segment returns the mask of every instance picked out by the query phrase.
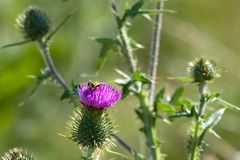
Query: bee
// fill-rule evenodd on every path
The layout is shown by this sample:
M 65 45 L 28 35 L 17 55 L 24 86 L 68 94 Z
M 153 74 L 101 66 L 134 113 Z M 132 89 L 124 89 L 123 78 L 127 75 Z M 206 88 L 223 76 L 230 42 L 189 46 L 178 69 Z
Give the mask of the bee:
M 93 90 L 94 89 L 95 89 L 100 86 L 100 83 L 99 83 L 95 81 L 88 81 L 87 84 L 89 88 Z

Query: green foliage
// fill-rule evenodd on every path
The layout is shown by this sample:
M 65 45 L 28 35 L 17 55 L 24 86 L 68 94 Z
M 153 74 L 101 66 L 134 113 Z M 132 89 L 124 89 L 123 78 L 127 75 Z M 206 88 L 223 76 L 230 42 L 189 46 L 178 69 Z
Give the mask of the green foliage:
M 93 158 L 89 157 L 81 157 L 81 160 L 93 160 Z
M 63 94 L 61 95 L 60 100 L 69 99 L 70 101 L 71 103 L 73 99 L 72 100 L 73 96 L 74 96 L 78 95 L 77 90 L 78 90 L 78 86 L 76 83 L 75 85 L 73 81 L 71 84 L 71 91 L 69 92 L 68 90 L 64 90 Z
M 94 40 L 96 41 L 102 45 L 98 58 L 96 65 L 96 69 L 99 70 L 102 66 L 106 60 L 109 54 L 113 52 L 120 52 L 120 48 L 118 40 L 114 39 L 106 38 L 95 38 Z
M 181 87 L 177 89 L 176 90 L 171 97 L 170 102 L 170 103 L 174 104 L 178 103 L 179 99 L 182 97 L 184 90 L 184 89 L 185 88 Z
M 201 124 L 197 122 L 193 122 L 192 120 L 192 125 L 190 131 L 189 138 L 187 143 L 187 147 L 188 157 L 189 155 L 188 160 L 198 160 L 202 159 L 200 157 L 202 150 L 202 146 L 201 144 L 197 144 L 198 138 L 197 138 L 201 131 L 202 130 L 200 130 L 202 126 L 201 125 Z M 197 132 L 196 129 L 196 128 L 200 128 Z
M 156 98 L 158 98 L 155 103 L 155 105 L 158 103 L 162 110 L 168 113 L 174 113 L 168 117 L 171 119 L 179 117 L 185 117 L 193 119 L 190 134 L 189 140 L 187 145 L 189 157 L 189 160 L 200 160 L 201 156 L 202 146 L 204 137 L 207 132 L 211 132 L 212 133 L 219 138 L 218 134 L 214 130 L 213 132 L 213 127 L 220 121 L 224 113 L 225 108 L 219 109 L 209 116 L 208 117 L 206 111 L 207 105 L 211 103 L 216 102 L 224 106 L 235 110 L 239 110 L 239 107 L 231 104 L 219 98 L 221 94 L 217 93 L 211 93 L 207 91 L 207 84 L 206 82 L 210 81 L 214 78 L 218 78 L 220 76 L 218 67 L 216 63 L 211 60 L 201 58 L 189 63 L 189 67 L 188 70 L 191 76 L 190 79 L 194 79 L 191 81 L 198 84 L 199 96 L 198 94 L 199 100 L 197 103 L 190 101 L 185 98 L 182 98 L 183 92 L 183 88 L 177 89 L 168 102 L 166 106 L 162 102 L 164 98 L 164 91 L 160 91 Z M 171 108 L 169 107 L 175 105 L 179 105 L 181 106 L 180 110 L 165 110 Z M 186 78 L 176 78 L 182 80 L 186 80 Z
M 149 77 L 149 76 L 139 70 L 138 70 L 133 73 L 132 77 L 129 76 L 125 73 L 123 71 L 117 70 L 118 73 L 122 75 L 125 79 L 117 79 L 116 78 L 115 83 L 122 86 L 122 90 L 123 96 L 122 98 L 125 98 L 128 94 L 132 92 L 138 94 L 142 89 L 143 85 L 152 83 L 152 81 Z
M 202 143 L 204 135 L 205 135 L 207 131 L 211 130 L 214 126 L 218 124 L 218 123 L 221 119 L 224 113 L 225 109 L 226 108 L 221 108 L 223 109 L 220 109 L 216 111 L 211 115 L 204 121 L 203 120 L 202 127 L 202 133 L 200 134 L 198 144 L 199 142 L 198 146 L 199 145 Z
M 184 97 L 183 98 L 184 88 L 183 87 L 177 88 L 173 94 L 169 97 L 165 97 L 165 88 L 161 89 L 156 96 L 154 103 L 155 108 L 157 108 L 168 114 L 168 118 L 172 120 L 173 118 L 184 117 L 189 117 L 193 116 L 193 111 L 194 113 L 193 107 L 194 109 L 194 103 L 188 99 Z
M 231 109 L 235 111 L 240 111 L 240 107 L 239 107 L 228 102 L 220 98 L 216 97 L 215 101 L 219 104 L 227 108 Z
M 43 69 L 45 70 L 41 70 L 40 74 L 36 76 L 33 76 L 34 79 L 36 79 L 36 82 L 34 87 L 29 94 L 28 97 L 31 97 L 39 88 L 42 84 L 47 83 L 49 82 L 47 81 L 52 81 L 51 77 L 52 75 L 52 74 L 48 68 Z
M 139 14 L 140 12 L 141 7 L 144 5 L 144 0 L 140 0 L 134 4 L 131 8 L 126 8 L 125 12 L 122 19 L 122 23 L 124 23 L 128 17 L 131 18 L 133 18 Z

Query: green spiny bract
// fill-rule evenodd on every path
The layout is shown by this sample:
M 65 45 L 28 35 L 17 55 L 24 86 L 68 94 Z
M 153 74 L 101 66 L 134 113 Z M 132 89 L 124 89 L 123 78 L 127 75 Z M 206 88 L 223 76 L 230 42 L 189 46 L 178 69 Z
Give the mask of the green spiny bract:
M 113 144 L 112 134 L 114 133 L 113 129 L 112 124 L 108 116 L 108 115 L 104 109 L 98 110 L 100 109 L 84 108 L 80 108 L 82 109 L 78 109 L 74 112 L 74 116 L 72 117 L 72 121 L 69 123 L 71 128 L 71 135 L 69 138 L 73 141 L 79 145 L 84 149 L 85 149 L 108 148 L 115 144 Z
M 51 26 L 49 20 L 49 19 L 45 13 L 40 9 L 36 7 L 30 6 L 27 10 L 16 19 L 18 28 L 19 28 L 23 35 L 26 40 L 35 40 L 40 39 L 50 31 Z
M 215 62 L 209 59 L 199 58 L 200 59 L 195 59 L 195 60 L 189 63 L 188 71 L 193 79 L 193 82 L 197 83 L 201 83 L 206 81 L 210 81 L 214 78 L 216 78 L 220 77 L 219 70 L 219 68 Z
M 27 151 L 21 148 L 14 148 L 12 149 L 11 149 L 4 154 L 1 158 L 3 159 L 1 160 L 34 160 L 32 154 L 31 154 Z

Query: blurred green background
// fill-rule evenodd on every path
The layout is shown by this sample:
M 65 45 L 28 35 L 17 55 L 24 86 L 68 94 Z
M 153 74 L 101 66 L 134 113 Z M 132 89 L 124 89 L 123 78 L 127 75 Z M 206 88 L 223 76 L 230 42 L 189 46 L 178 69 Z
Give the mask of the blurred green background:
M 222 93 L 222 97 L 235 104 L 240 104 L 240 75 L 239 71 L 240 49 L 240 0 L 221 1 L 217 0 L 194 0 L 176 1 L 173 0 L 166 2 L 165 8 L 176 10 L 176 14 L 164 14 L 163 31 L 162 36 L 157 85 L 159 89 L 165 86 L 169 95 L 177 88 L 183 85 L 186 89 L 185 95 L 197 100 L 196 87 L 189 84 L 167 79 L 171 76 L 185 76 L 188 62 L 196 57 L 204 56 L 212 58 L 218 62 L 223 71 L 223 76 L 210 85 L 210 90 Z M 0 51 L 0 155 L 10 148 L 17 146 L 21 146 L 32 151 L 37 159 L 41 160 L 72 160 L 79 159 L 80 155 L 78 147 L 66 138 L 62 137 L 58 133 L 67 134 L 66 123 L 73 110 L 73 106 L 66 101 L 59 101 L 62 90 L 54 86 L 44 85 L 23 106 L 19 106 L 29 93 L 34 85 L 34 80 L 27 77 L 31 75 L 37 75 L 44 66 L 42 59 L 35 45 L 33 43 L 1 50 Z M 110 10 L 108 0 L 7 0 L 0 0 L 0 45 L 18 41 L 22 39 L 21 35 L 15 26 L 15 17 L 30 5 L 38 5 L 45 9 L 55 27 L 67 14 L 76 9 L 76 13 L 55 36 L 51 44 L 52 55 L 57 67 L 69 84 L 72 80 L 80 82 L 90 79 L 111 83 L 120 76 L 115 72 L 115 68 L 126 70 L 125 60 L 118 54 L 112 55 L 97 76 L 85 76 L 94 74 L 95 63 L 101 46 L 90 39 L 94 37 L 113 37 L 116 32 L 116 25 Z M 210 147 L 206 147 L 206 151 L 203 160 L 240 160 L 240 114 L 228 110 L 215 130 L 222 136 L 222 141 L 209 134 L 206 139 Z M 139 151 L 143 150 L 143 137 L 137 132 L 141 125 L 134 112 L 137 102 L 134 97 L 129 97 L 123 101 L 119 102 L 110 112 L 119 133 L 128 143 Z M 162 149 L 167 155 L 167 160 L 183 160 L 187 157 L 185 152 L 189 122 L 183 118 L 169 125 L 159 121 L 159 132 L 162 142 Z M 151 35 L 152 23 L 140 16 L 134 20 L 129 34 L 146 47 L 137 53 L 142 69 L 146 71 Z M 102 159 L 125 159 L 120 156 L 105 152 Z M 113 150 L 125 154 L 131 158 L 118 144 Z M 127 0 L 117 0 L 120 9 Z M 151 8 L 154 3 L 148 2 L 145 7 Z M 136 0 L 129 0 L 133 4 Z

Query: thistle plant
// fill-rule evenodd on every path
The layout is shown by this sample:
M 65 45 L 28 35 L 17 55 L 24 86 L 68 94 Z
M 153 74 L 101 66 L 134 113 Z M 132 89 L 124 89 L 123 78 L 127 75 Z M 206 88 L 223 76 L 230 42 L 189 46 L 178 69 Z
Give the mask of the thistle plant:
M 49 32 L 51 27 L 49 19 L 45 13 L 41 9 L 36 7 L 30 6 L 24 13 L 17 18 L 17 25 L 22 33 L 25 39 L 28 40 L 35 40 L 40 39 Z
M 134 160 L 161 160 L 165 159 L 165 155 L 161 150 L 161 142 L 159 138 L 158 125 L 158 120 L 167 120 L 172 121 L 177 118 L 182 117 L 189 118 L 192 124 L 187 148 L 189 160 L 200 160 L 203 149 L 204 136 L 209 132 L 216 134 L 213 128 L 220 120 L 223 115 L 226 107 L 239 111 L 239 107 L 235 106 L 220 98 L 220 93 L 211 93 L 208 88 L 208 83 L 220 77 L 219 68 L 216 63 L 212 60 L 204 58 L 200 58 L 190 62 L 188 67 L 189 77 L 184 79 L 192 80 L 190 82 L 198 87 L 198 99 L 196 102 L 183 96 L 184 89 L 180 86 L 170 97 L 166 97 L 164 88 L 159 91 L 156 91 L 158 60 L 160 52 L 160 40 L 162 28 L 163 13 L 172 13 L 173 11 L 164 9 L 165 0 L 154 1 L 155 8 L 151 9 L 144 9 L 145 0 L 139 0 L 135 3 L 131 5 L 127 4 L 125 10 L 122 10 L 114 0 L 110 0 L 110 5 L 113 16 L 116 22 L 116 34 L 112 37 L 100 37 L 93 39 L 101 45 L 101 48 L 95 69 L 99 73 L 110 52 L 121 53 L 122 57 L 127 64 L 126 68 L 116 70 L 122 78 L 118 78 L 113 81 L 123 89 L 121 91 L 112 87 L 108 84 L 91 81 L 70 85 L 66 82 L 57 69 L 51 57 L 49 46 L 49 42 L 52 38 L 73 14 L 69 14 L 56 28 L 52 27 L 49 19 L 45 12 L 38 7 L 30 7 L 17 18 L 17 24 L 25 40 L 3 46 L 5 48 L 25 44 L 31 42 L 35 43 L 45 63 L 45 67 L 37 77 L 37 87 L 46 81 L 53 80 L 63 89 L 63 93 L 60 99 L 68 99 L 74 107 L 73 115 L 69 123 L 70 133 L 66 137 L 76 143 L 82 152 L 82 160 L 99 159 L 93 155 L 96 150 L 108 150 L 118 142 L 121 146 L 129 152 Z M 145 151 L 141 153 L 132 148 L 126 141 L 116 134 L 115 128 L 108 114 L 108 109 L 120 100 L 124 101 L 127 96 L 134 96 L 138 101 L 134 109 L 138 118 L 141 123 L 141 127 L 139 130 L 145 141 Z M 149 63 L 145 73 L 135 54 L 138 50 L 144 47 L 128 35 L 132 20 L 139 16 L 146 17 L 151 20 L 154 15 L 151 48 L 149 52 Z M 15 159 L 28 160 L 32 159 L 31 155 L 20 149 L 13 149 L 6 153 L 2 158 L 5 160 Z M 214 102 L 225 106 L 211 113 L 208 109 L 208 105 Z M 34 89 L 31 93 L 32 94 L 38 89 Z
M 92 157 L 91 156 L 92 152 L 96 149 L 101 148 L 110 148 L 114 144 L 112 134 L 114 134 L 113 126 L 109 117 L 107 113 L 107 108 L 112 106 L 115 102 L 121 98 L 121 92 L 113 88 L 107 84 L 102 83 L 96 84 L 96 82 L 89 82 L 80 84 L 78 90 L 78 94 L 80 98 L 80 102 L 82 103 L 83 107 L 78 109 L 74 114 L 70 123 L 71 131 L 72 129 L 70 139 L 80 145 L 83 150 L 87 150 L 88 156 Z
M 4 154 L 1 158 L 3 159 L 1 160 L 34 160 L 34 159 L 31 153 L 30 154 L 27 150 L 20 148 L 15 148 L 11 149 Z
M 216 78 L 220 78 L 220 69 L 216 63 L 213 60 L 205 58 L 196 58 L 195 60 L 189 63 L 187 70 L 189 74 L 189 78 L 176 78 L 178 79 L 192 81 L 190 82 L 198 87 L 198 101 L 196 102 L 187 98 L 183 97 L 183 88 L 177 89 L 170 100 L 164 100 L 164 90 L 159 95 L 158 105 L 163 109 L 167 111 L 169 120 L 173 120 L 180 117 L 185 117 L 191 119 L 191 127 L 189 131 L 189 138 L 187 146 L 188 160 L 201 160 L 201 154 L 203 151 L 204 139 L 207 132 L 211 133 L 219 138 L 219 136 L 213 129 L 218 123 L 221 119 L 224 113 L 226 108 L 229 108 L 239 112 L 240 108 L 220 98 L 220 93 L 212 93 L 208 88 L 208 83 L 213 81 Z M 208 106 L 212 103 L 217 103 L 224 107 L 216 110 L 212 112 L 208 111 Z M 165 109 L 168 108 L 168 111 Z

